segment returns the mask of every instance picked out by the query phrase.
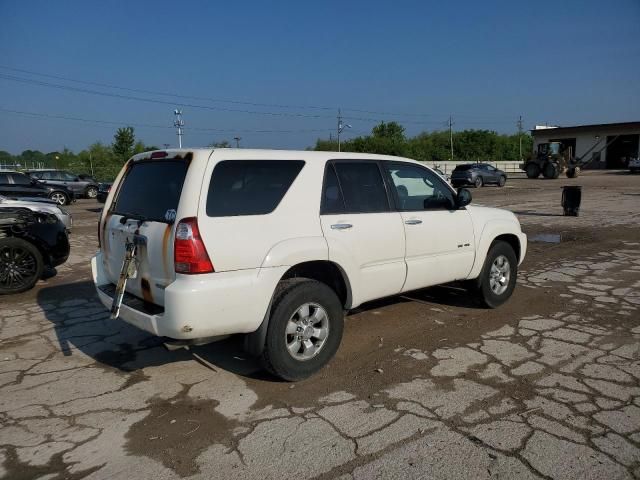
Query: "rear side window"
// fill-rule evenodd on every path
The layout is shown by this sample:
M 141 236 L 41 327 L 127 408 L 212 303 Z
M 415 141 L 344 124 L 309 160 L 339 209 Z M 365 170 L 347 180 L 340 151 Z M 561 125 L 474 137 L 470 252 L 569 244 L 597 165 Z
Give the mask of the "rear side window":
M 378 165 L 374 162 L 340 162 L 335 163 L 334 165 L 338 178 L 345 204 L 345 213 L 366 213 L 385 212 L 390 210 L 389 204 L 382 178 Z
M 187 162 L 180 160 L 163 160 L 161 161 L 147 161 L 135 162 L 126 174 L 119 190 L 113 210 L 113 213 L 141 219 L 166 222 L 165 216 L 169 210 L 177 210 L 188 166 Z M 175 213 L 173 217 L 169 216 L 167 218 L 173 220 Z
M 455 167 L 454 171 L 466 171 L 471 169 L 473 167 L 470 165 L 459 165 Z
M 305 162 L 301 160 L 234 160 L 219 162 L 214 169 L 209 186 L 206 209 L 207 216 L 214 217 L 260 215 L 271 213 L 279 204 L 303 167 Z
M 9 184 L 9 181 L 8 174 L 4 173 L 0 173 L 0 184 Z
M 31 183 L 31 179 L 25 175 L 17 174 L 15 172 L 12 176 L 14 183 L 18 185 L 30 185 Z

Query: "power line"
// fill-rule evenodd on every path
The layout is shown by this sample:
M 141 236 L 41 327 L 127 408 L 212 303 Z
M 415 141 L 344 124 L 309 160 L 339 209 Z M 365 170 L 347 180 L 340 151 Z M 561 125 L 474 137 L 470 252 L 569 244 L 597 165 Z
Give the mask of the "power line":
M 92 119 L 55 114 L 51 114 L 40 112 L 29 112 L 4 108 L 0 108 L 0 112 L 15 114 L 48 119 L 74 121 L 112 126 L 120 126 L 124 125 L 141 128 L 173 129 L 175 126 L 154 124 L 138 123 L 123 121 L 113 121 Z M 184 130 L 217 133 L 254 133 L 258 134 L 277 133 L 326 133 L 330 129 L 311 129 L 289 130 L 261 130 L 239 129 L 221 129 L 201 127 L 189 127 Z
M 146 94 L 194 100 L 202 100 L 217 103 L 224 103 L 259 107 L 306 110 L 312 109 L 326 111 L 333 111 L 335 107 L 314 105 L 300 105 L 254 102 L 188 95 L 127 87 L 105 83 L 74 79 L 70 77 L 50 74 L 0 65 L 1 69 L 82 84 Z M 436 113 L 415 113 L 380 111 L 369 110 L 347 107 L 342 111 L 397 117 L 435 117 L 441 115 Z M 503 119 L 511 118 L 505 115 L 469 114 L 457 112 L 457 116 L 477 118 L 499 118 Z M 257 112 L 241 110 L 224 109 L 220 106 L 218 110 L 246 113 L 270 115 L 280 115 L 287 116 L 286 112 Z M 291 113 L 287 115 L 313 118 L 334 118 L 330 115 L 319 116 Z M 344 117 L 352 119 L 366 121 L 380 121 L 381 119 L 350 117 Z M 41 85 L 47 83 L 36 80 L 23 78 L 22 81 L 40 82 Z M 11 75 L 1 74 L 6 80 Z M 21 77 L 13 77 L 15 82 Z M 96 94 L 108 94 L 104 91 Z M 207 108 L 202 105 L 195 108 Z M 194 105 L 180 105 L 192 107 Z M 65 86 L 71 90 L 73 87 Z M 163 102 L 172 104 L 176 102 Z M 149 98 L 142 101 L 149 101 Z M 85 93 L 95 93 L 86 91 Z M 118 98 L 128 98 L 124 96 Z M 64 86 L 56 86 L 59 88 Z

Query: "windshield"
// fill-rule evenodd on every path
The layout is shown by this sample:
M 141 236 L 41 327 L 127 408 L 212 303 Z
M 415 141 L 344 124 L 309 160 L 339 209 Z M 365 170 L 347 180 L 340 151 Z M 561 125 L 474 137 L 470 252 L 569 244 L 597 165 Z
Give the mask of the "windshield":
M 160 161 L 147 161 L 135 162 L 126 174 L 120 187 L 113 209 L 113 213 L 137 219 L 170 223 L 175 217 L 175 210 L 177 210 L 184 181 L 189 164 L 183 160 L 162 160 Z M 173 216 L 169 215 L 165 218 L 169 210 L 174 210 Z

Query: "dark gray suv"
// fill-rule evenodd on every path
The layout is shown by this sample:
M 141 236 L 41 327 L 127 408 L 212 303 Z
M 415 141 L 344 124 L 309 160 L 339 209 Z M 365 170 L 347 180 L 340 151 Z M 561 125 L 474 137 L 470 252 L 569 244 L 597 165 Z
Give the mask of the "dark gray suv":
M 468 185 L 472 185 L 478 188 L 488 184 L 495 184 L 503 188 L 507 180 L 507 174 L 503 171 L 494 167 L 490 164 L 478 163 L 476 164 L 465 164 L 457 165 L 451 175 L 451 183 L 456 188 Z
M 26 172 L 31 177 L 45 184 L 53 186 L 63 186 L 73 191 L 76 197 L 85 197 L 93 199 L 96 198 L 98 191 L 98 184 L 91 180 L 83 179 L 76 175 L 65 171 L 52 169 L 48 170 L 31 170 Z

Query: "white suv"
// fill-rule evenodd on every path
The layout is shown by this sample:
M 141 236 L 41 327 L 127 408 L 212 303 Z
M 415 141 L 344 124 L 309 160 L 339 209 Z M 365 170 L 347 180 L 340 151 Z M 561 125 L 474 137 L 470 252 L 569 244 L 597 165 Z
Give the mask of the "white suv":
M 249 353 L 262 356 L 267 369 L 286 380 L 297 380 L 315 373 L 331 359 L 341 343 L 344 312 L 368 301 L 442 283 L 463 280 L 487 307 L 495 308 L 507 300 L 514 290 L 518 266 L 525 255 L 527 241 L 513 212 L 470 205 L 471 196 L 467 190 L 454 191 L 437 173 L 415 161 L 398 157 L 350 153 L 230 149 L 160 150 L 136 155 L 125 164 L 109 194 L 99 224 L 100 249 L 92 261 L 93 278 L 102 303 L 110 308 L 117 296 L 119 276 L 128 277 L 118 315 L 127 322 L 156 335 L 189 342 L 209 341 L 232 334 L 245 334 L 245 348 Z M 122 269 L 127 246 L 136 245 L 133 267 Z

